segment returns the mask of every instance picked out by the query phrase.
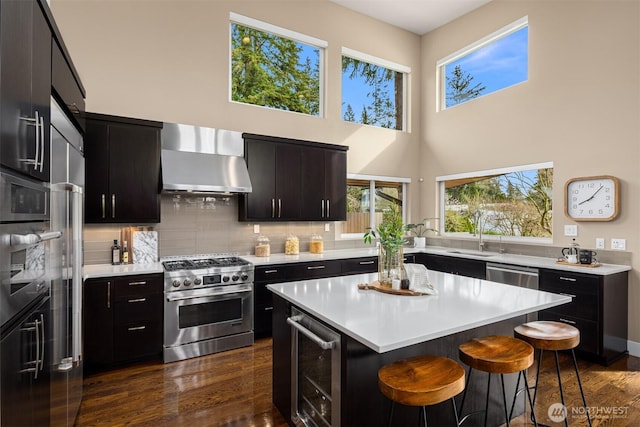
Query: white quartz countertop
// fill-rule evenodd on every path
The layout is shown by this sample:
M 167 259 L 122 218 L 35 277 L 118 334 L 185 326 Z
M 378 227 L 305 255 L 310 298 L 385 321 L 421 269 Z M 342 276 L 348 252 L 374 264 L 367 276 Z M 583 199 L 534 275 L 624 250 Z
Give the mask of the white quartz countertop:
M 372 290 L 359 290 L 357 284 L 370 283 L 377 279 L 377 273 L 346 276 L 267 285 L 271 291 L 338 330 L 379 353 L 390 351 L 555 306 L 571 302 L 571 297 L 451 274 L 429 271 L 429 278 L 439 295 L 408 296 L 387 294 Z
M 92 278 L 96 278 L 131 275 L 144 274 L 162 273 L 164 272 L 162 264 L 158 262 L 154 263 L 144 264 L 133 264 L 117 265 L 105 264 L 85 265 L 83 269 L 83 276 L 84 280 Z
M 551 258 L 511 254 L 504 254 L 440 247 L 428 246 L 424 248 L 404 248 L 404 254 L 425 253 L 470 259 L 474 259 L 494 263 L 499 263 L 576 272 L 598 275 L 608 275 L 631 270 L 631 266 L 612 264 L 602 264 L 598 267 L 574 266 L 562 264 L 557 264 L 555 258 Z M 377 248 L 373 248 L 329 250 L 325 251 L 321 254 L 314 254 L 307 252 L 302 252 L 297 255 L 286 255 L 282 253 L 272 254 L 268 257 L 258 257 L 254 255 L 241 255 L 256 266 L 264 265 L 279 264 L 353 258 L 372 256 L 378 256 Z

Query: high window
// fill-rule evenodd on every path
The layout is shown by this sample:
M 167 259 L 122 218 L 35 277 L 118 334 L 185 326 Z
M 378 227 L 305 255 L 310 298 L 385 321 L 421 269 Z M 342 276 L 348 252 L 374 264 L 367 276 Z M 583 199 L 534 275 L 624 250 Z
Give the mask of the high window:
M 322 88 L 324 52 L 327 42 L 243 16 L 231 13 L 231 87 L 230 96 L 233 101 L 316 116 L 323 116 Z
M 443 110 L 520 83 L 528 80 L 528 16 L 517 21 L 446 57 L 437 62 L 437 74 L 438 96 L 436 110 Z
M 344 121 L 398 130 L 406 130 L 406 89 L 410 68 L 408 67 L 358 52 L 347 48 L 342 48 L 342 116 Z
M 406 218 L 405 205 L 406 186 L 411 180 L 407 178 L 387 177 L 350 174 L 347 181 L 347 221 L 341 224 L 341 238 L 362 238 L 368 228 L 376 229 L 382 220 L 383 212 L 392 205 L 398 207 L 402 213 L 404 219 Z
M 522 240 L 548 242 L 552 237 L 553 206 L 552 201 L 553 179 L 553 163 L 544 163 L 446 176 L 436 177 L 440 187 L 440 218 L 446 219 L 439 225 L 444 235 L 454 237 L 475 237 L 479 235 L 504 237 L 510 240 Z

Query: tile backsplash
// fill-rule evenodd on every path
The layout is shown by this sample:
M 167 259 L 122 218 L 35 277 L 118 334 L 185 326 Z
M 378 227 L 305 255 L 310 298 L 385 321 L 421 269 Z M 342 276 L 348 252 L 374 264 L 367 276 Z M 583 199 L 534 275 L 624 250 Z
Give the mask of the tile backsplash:
M 256 240 L 259 235 L 265 235 L 270 239 L 271 253 L 283 253 L 285 239 L 290 234 L 294 234 L 300 239 L 300 252 L 307 252 L 312 234 L 318 234 L 323 237 L 325 250 L 370 247 L 364 244 L 361 239 L 349 240 L 335 240 L 336 231 L 334 222 L 328 223 L 330 230 L 324 231 L 326 223 L 310 221 L 268 223 L 260 223 L 260 234 L 254 233 L 254 222 L 238 222 L 238 196 L 207 198 L 191 196 L 177 198 L 171 195 L 162 195 L 161 222 L 152 226 L 158 233 L 158 257 L 207 253 L 224 253 L 253 254 Z M 86 224 L 84 231 L 84 264 L 99 264 L 110 263 L 110 249 L 114 239 L 120 240 L 122 227 L 135 226 L 139 224 Z M 561 247 L 545 245 L 532 245 L 505 243 L 501 245 L 506 253 L 556 258 L 561 252 Z M 427 245 L 451 247 L 458 249 L 477 249 L 477 240 L 431 237 L 427 239 Z M 631 252 L 597 250 L 597 258 L 599 262 L 628 265 L 631 263 Z M 486 250 L 496 252 L 500 249 L 498 244 L 490 241 Z

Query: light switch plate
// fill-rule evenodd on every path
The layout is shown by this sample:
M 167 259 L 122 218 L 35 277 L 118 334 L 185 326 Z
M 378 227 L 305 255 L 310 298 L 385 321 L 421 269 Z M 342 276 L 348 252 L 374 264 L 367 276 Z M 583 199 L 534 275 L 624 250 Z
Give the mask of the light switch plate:
M 253 230 L 254 234 L 259 234 L 260 232 L 260 225 L 258 224 L 254 224 L 253 226 Z
M 605 239 L 603 238 L 596 238 L 595 241 L 595 248 L 598 249 L 605 249 Z
M 564 235 L 567 236 L 577 236 L 578 234 L 577 225 L 565 225 L 564 228 Z
M 626 239 L 612 238 L 611 241 L 611 249 L 614 250 L 626 250 Z

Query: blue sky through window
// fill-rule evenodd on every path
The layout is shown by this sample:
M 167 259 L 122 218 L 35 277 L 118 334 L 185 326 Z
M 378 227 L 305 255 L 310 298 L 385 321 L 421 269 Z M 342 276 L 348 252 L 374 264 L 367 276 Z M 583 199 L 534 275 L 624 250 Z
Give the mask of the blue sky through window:
M 445 64 L 445 72 L 448 82 L 454 69 L 458 64 L 464 72 L 474 77 L 471 86 L 480 83 L 486 87 L 480 96 L 485 95 L 522 82 L 528 80 L 528 26 L 525 27 L 480 48 L 451 63 Z M 456 104 L 455 100 L 447 100 L 446 108 Z M 449 90 L 448 86 L 445 90 Z

